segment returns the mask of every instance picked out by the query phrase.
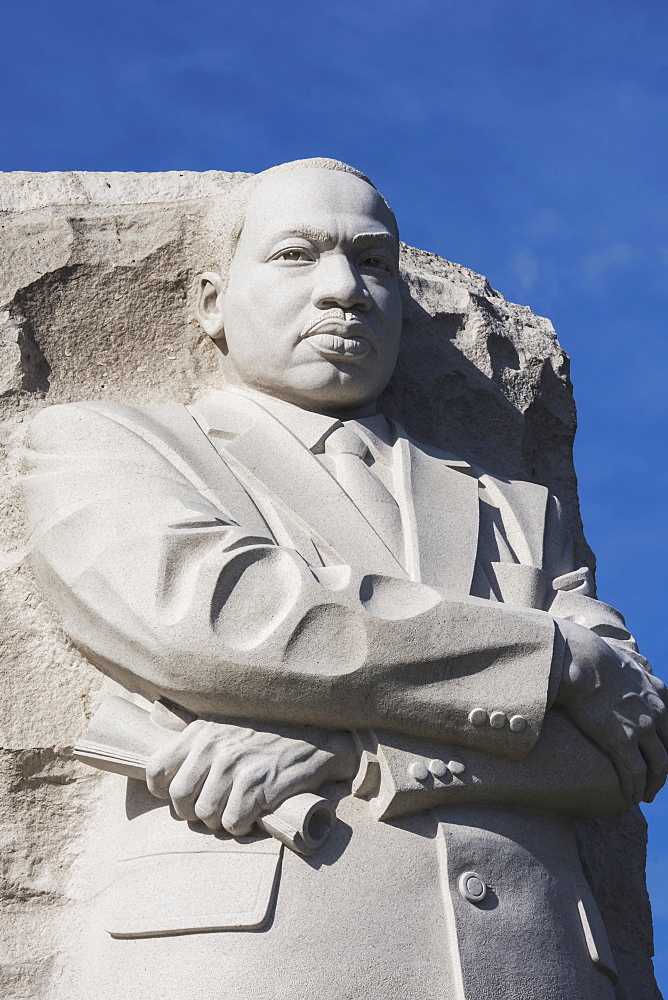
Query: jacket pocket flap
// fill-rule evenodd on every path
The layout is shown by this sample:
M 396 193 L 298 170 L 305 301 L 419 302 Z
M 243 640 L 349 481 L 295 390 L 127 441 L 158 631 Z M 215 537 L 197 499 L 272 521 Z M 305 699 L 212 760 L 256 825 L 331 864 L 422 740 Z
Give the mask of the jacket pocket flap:
M 132 938 L 221 930 L 253 930 L 261 928 L 269 917 L 278 879 L 282 846 L 275 840 L 276 849 L 261 851 L 237 850 L 165 853 L 129 859 L 118 863 L 119 875 L 109 892 L 105 927 L 113 937 Z

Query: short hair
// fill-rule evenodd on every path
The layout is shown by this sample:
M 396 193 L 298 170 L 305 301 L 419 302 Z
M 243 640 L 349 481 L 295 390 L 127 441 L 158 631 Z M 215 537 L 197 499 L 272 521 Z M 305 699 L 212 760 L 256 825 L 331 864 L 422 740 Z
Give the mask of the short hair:
M 226 283 L 229 270 L 244 224 L 247 210 L 252 194 L 264 179 L 275 174 L 300 169 L 317 169 L 338 171 L 352 174 L 367 183 L 377 192 L 393 218 L 397 239 L 399 234 L 395 215 L 387 200 L 369 178 L 359 170 L 341 161 L 329 158 L 316 157 L 290 161 L 276 165 L 256 174 L 248 175 L 222 199 L 218 199 L 207 216 L 208 242 L 215 247 L 218 267 Z

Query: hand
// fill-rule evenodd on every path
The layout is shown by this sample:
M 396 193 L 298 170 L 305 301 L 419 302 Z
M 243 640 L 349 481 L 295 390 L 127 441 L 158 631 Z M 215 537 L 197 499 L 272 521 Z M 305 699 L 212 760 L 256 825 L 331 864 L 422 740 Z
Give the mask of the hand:
M 623 795 L 635 803 L 641 800 L 651 801 L 666 781 L 668 770 L 668 695 L 665 685 L 624 652 L 613 648 L 597 635 L 584 627 L 560 619 L 558 626 L 567 643 L 562 676 L 556 702 L 566 710 L 580 730 L 608 754 L 617 770 Z
M 186 821 L 201 820 L 212 830 L 224 829 L 234 836 L 245 836 L 263 812 L 271 810 L 290 795 L 306 791 L 317 791 L 323 782 L 353 776 L 355 769 L 355 755 L 348 737 L 331 734 L 322 740 L 329 748 L 323 748 L 302 740 L 237 726 L 197 720 L 189 725 L 163 748 L 151 757 L 146 768 L 148 789 L 157 797 L 170 798 L 177 814 Z

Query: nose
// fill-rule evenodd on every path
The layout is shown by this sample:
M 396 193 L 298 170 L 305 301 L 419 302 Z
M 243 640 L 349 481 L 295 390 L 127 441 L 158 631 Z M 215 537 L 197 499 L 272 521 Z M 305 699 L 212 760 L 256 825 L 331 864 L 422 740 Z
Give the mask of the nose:
M 344 254 L 333 253 L 322 256 L 318 264 L 316 281 L 312 297 L 313 304 L 320 309 L 340 308 L 346 310 L 354 309 L 368 312 L 371 304 L 369 293 L 358 271 Z

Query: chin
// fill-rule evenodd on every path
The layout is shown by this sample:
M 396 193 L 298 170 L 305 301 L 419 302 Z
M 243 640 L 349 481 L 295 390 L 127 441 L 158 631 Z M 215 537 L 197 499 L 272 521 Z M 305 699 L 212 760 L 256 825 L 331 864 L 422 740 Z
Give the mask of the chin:
M 317 363 L 297 366 L 288 371 L 284 368 L 279 377 L 267 378 L 266 369 L 259 377 L 256 371 L 253 378 L 242 378 L 243 382 L 271 395 L 276 396 L 303 408 L 333 414 L 371 407 L 385 387 L 391 375 L 379 379 L 377 359 L 372 371 L 359 364 L 337 365 L 321 361 Z
M 340 411 L 355 410 L 373 405 L 385 387 L 386 383 L 373 378 L 361 378 L 359 370 L 351 372 L 343 372 L 337 369 L 335 378 L 330 377 L 317 383 L 295 387 L 295 396 L 300 395 L 300 405 L 306 408 L 335 413 Z

